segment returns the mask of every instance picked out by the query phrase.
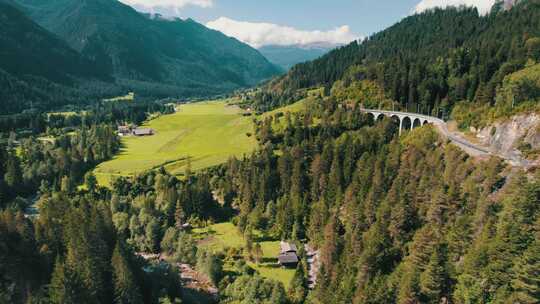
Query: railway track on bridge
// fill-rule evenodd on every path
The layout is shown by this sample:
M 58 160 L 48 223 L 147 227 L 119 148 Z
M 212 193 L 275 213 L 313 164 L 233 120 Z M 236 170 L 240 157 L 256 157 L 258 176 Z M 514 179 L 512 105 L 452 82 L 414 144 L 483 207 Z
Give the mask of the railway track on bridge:
M 439 118 L 431 116 L 409 112 L 393 111 L 370 109 L 362 109 L 362 112 L 373 114 L 375 121 L 382 115 L 387 117 L 399 119 L 400 127 L 400 134 L 405 125 L 404 123 L 408 118 L 410 125 L 410 129 L 412 129 L 416 126 L 428 123 L 434 125 L 437 131 L 453 143 L 472 156 L 483 157 L 497 156 L 503 159 L 512 165 L 526 168 L 530 166 L 531 162 L 516 155 L 506 155 L 494 152 L 483 146 L 475 144 L 456 134 L 448 130 L 447 122 Z M 417 123 L 419 120 L 420 124 Z

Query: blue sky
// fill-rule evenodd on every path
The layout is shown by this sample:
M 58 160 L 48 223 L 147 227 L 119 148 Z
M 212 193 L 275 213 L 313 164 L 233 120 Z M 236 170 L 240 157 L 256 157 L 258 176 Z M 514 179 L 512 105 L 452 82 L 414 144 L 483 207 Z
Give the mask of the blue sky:
M 119 0 L 143 11 L 156 12 L 171 16 L 188 17 L 243 41 L 255 47 L 272 44 L 284 45 L 324 43 L 331 44 L 346 43 L 352 40 L 367 36 L 383 29 L 397 22 L 401 19 L 415 12 L 437 6 L 458 5 L 462 4 L 475 6 L 484 12 L 490 7 L 494 0 L 262 0 Z
M 184 8 L 182 14 L 188 16 L 205 23 L 223 16 L 236 20 L 255 22 L 264 22 L 290 26 L 304 30 L 330 30 L 342 25 L 349 25 L 352 31 L 358 34 L 363 35 L 378 31 L 396 22 L 410 13 L 418 2 L 418 0 L 382 0 L 378 1 L 368 0 L 281 0 L 266 1 L 245 0 L 216 0 L 212 8 L 203 8 L 191 6 Z

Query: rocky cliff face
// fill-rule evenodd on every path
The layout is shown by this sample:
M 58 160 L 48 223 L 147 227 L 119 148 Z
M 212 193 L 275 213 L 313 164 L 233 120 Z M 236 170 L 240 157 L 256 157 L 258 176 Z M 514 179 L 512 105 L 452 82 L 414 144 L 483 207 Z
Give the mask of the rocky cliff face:
M 497 153 L 514 157 L 529 158 L 538 159 L 538 153 L 533 153 L 540 150 L 540 114 L 534 113 L 532 114 L 524 114 L 515 116 L 508 120 L 498 122 L 488 127 L 482 129 L 477 132 L 477 137 L 483 145 L 489 146 L 491 150 Z

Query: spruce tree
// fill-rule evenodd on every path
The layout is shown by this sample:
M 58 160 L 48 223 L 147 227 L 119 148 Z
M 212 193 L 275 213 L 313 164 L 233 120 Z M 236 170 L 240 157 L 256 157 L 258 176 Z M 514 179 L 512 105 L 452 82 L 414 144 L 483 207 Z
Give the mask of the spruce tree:
M 114 299 L 115 303 L 120 304 L 133 304 L 142 303 L 142 297 L 133 272 L 130 265 L 123 246 L 120 242 L 117 242 L 113 252 L 111 263 L 113 271 Z
M 444 280 L 444 275 L 445 271 L 441 263 L 441 259 L 439 250 L 435 249 L 432 254 L 429 262 L 422 274 L 421 272 L 419 286 L 420 284 L 420 290 L 424 298 L 426 303 L 434 304 L 438 304 L 440 302 L 441 294 L 443 290 Z
M 273 304 L 285 304 L 287 303 L 287 299 L 285 293 L 284 287 L 283 287 L 282 283 L 278 282 L 275 282 L 273 288 L 272 286 L 272 291 L 270 299 L 270 303 Z
M 7 159 L 4 177 L 4 180 L 7 186 L 11 188 L 16 193 L 21 189 L 23 182 L 22 171 L 19 159 L 14 152 L 10 152 Z
M 307 293 L 306 283 L 306 279 L 305 274 L 303 261 L 300 261 L 297 266 L 295 273 L 291 281 L 288 293 L 293 303 L 303 303 Z
M 58 257 L 57 257 L 49 286 L 49 299 L 52 304 L 70 304 L 85 303 L 86 299 L 85 292 L 80 283 L 80 281 L 73 271 Z
M 529 304 L 535 304 L 540 302 L 540 240 L 536 239 L 529 247 L 519 259 L 514 267 L 515 277 L 512 281 L 512 287 L 515 291 L 512 295 L 512 303 Z

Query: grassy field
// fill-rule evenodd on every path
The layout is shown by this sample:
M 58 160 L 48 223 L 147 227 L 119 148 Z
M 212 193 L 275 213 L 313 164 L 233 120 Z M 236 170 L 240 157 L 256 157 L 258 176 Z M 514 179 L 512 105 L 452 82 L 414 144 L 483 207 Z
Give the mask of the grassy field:
M 231 223 L 218 223 L 205 228 L 194 229 L 193 233 L 199 241 L 199 247 L 207 248 L 214 252 L 218 252 L 222 251 L 226 248 L 240 248 L 244 247 L 245 243 L 244 237 L 236 227 Z M 259 242 L 262 248 L 263 254 L 263 261 L 259 264 L 248 262 L 249 266 L 259 272 L 261 276 L 282 282 L 287 289 L 296 270 L 283 268 L 277 265 L 277 259 L 280 249 L 280 241 L 268 241 L 264 240 Z M 254 231 L 254 237 L 256 241 L 259 238 L 264 239 L 262 234 L 258 231 Z
M 126 137 L 122 138 L 123 147 L 119 154 L 109 161 L 101 164 L 95 169 L 95 174 L 102 185 L 106 185 L 113 176 L 131 176 L 163 165 L 170 173 L 182 175 L 190 158 L 192 170 L 196 170 L 216 165 L 224 162 L 232 155 L 241 156 L 254 150 L 257 143 L 255 137 L 246 135 L 253 132 L 253 125 L 250 117 L 242 116 L 242 110 L 235 106 L 229 106 L 226 101 L 215 101 L 213 102 L 204 102 L 182 105 L 175 114 L 161 116 L 148 122 L 143 126 L 154 129 L 156 135 L 145 137 Z

